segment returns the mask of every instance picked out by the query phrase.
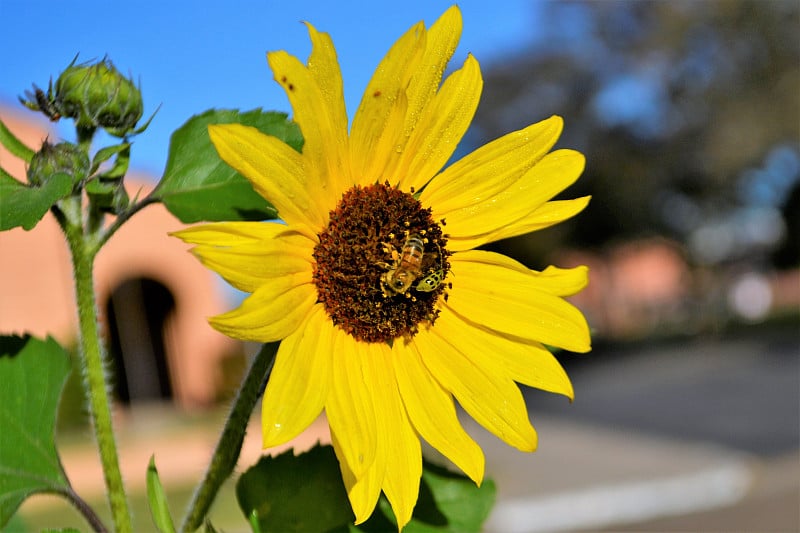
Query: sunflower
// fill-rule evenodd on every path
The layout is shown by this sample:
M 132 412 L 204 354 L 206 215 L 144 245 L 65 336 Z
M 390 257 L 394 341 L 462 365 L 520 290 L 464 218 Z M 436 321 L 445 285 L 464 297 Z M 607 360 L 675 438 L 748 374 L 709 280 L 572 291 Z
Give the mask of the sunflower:
M 262 342 L 282 341 L 262 403 L 264 448 L 292 440 L 324 411 L 357 524 L 369 518 L 382 491 L 389 500 L 401 529 L 410 519 L 418 494 L 422 468 L 420 439 L 424 439 L 479 484 L 484 474 L 483 452 L 459 424 L 455 402 L 491 432 L 518 450 L 533 451 L 538 443 L 518 383 L 573 397 L 573 390 L 565 372 L 544 344 L 582 353 L 590 349 L 589 329 L 581 312 L 562 298 L 580 291 L 587 282 L 587 268 L 532 270 L 501 254 L 474 249 L 497 240 L 531 232 L 570 218 L 585 207 L 590 199 L 550 200 L 577 179 L 584 167 L 584 156 L 573 150 L 551 150 L 562 129 L 562 119 L 556 116 L 499 138 L 443 169 L 472 120 L 483 85 L 478 63 L 472 56 L 442 82 L 443 73 L 460 37 L 462 20 L 458 7 L 451 7 L 428 30 L 420 21 L 394 44 L 373 75 L 348 131 L 340 70 L 331 37 L 307 24 L 313 49 L 306 65 L 283 50 L 267 54 L 276 81 L 284 87 L 305 140 L 302 153 L 250 127 L 235 124 L 210 126 L 208 132 L 221 158 L 251 181 L 254 188 L 277 208 L 282 221 L 216 223 L 189 228 L 176 234 L 191 244 L 200 260 L 238 289 L 251 293 L 238 308 L 209 320 L 214 328 L 234 338 Z

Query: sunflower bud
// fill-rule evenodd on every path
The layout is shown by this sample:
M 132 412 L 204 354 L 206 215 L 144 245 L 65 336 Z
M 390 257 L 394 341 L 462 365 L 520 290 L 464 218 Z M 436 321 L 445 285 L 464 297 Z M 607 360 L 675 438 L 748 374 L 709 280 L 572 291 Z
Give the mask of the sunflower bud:
M 53 145 L 45 141 L 40 150 L 34 154 L 29 164 L 27 175 L 29 182 L 33 185 L 43 185 L 53 174 L 64 173 L 72 177 L 72 184 L 78 184 L 88 176 L 90 168 L 90 162 L 87 154 L 76 145 L 68 142 L 63 142 Z
M 59 110 L 63 116 L 75 119 L 77 126 L 86 128 L 101 127 L 107 130 L 110 134 L 121 137 L 132 131 L 143 113 L 143 103 L 140 91 L 132 81 L 122 76 L 109 60 L 105 59 L 93 64 L 71 65 L 61 74 L 56 82 L 55 91 Z

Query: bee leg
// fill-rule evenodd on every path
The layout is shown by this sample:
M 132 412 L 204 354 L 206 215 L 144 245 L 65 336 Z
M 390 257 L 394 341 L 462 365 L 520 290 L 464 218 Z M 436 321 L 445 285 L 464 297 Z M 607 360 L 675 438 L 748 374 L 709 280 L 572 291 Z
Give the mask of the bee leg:
M 382 244 L 383 252 L 391 255 L 391 259 L 396 262 L 399 258 L 399 254 L 397 250 L 392 243 L 384 242 L 380 244 Z

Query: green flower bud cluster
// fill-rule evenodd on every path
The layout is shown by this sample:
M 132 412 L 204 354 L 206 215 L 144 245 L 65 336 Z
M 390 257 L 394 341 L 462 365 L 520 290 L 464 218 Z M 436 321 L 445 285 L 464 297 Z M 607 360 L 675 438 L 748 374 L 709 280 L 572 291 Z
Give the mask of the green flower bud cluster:
M 71 63 L 59 76 L 53 89 L 52 81 L 46 92 L 35 86 L 33 92 L 26 92 L 27 99 L 20 98 L 23 104 L 30 109 L 40 111 L 54 121 L 63 117 L 74 119 L 78 128 L 87 129 L 103 128 L 112 135 L 120 137 L 133 133 L 140 133 L 144 128 L 134 130 L 143 113 L 143 102 L 140 90 L 131 79 L 126 78 L 116 69 L 111 61 L 105 58 L 99 62 L 76 65 Z
M 55 86 L 55 95 L 58 108 L 62 116 L 75 119 L 77 127 L 102 127 L 114 136 L 123 136 L 135 127 L 143 113 L 143 104 L 140 91 L 132 81 L 122 76 L 109 60 L 105 59 L 98 63 L 70 66 L 59 76 Z
M 28 166 L 27 175 L 29 182 L 36 186 L 42 185 L 54 175 L 60 173 L 69 175 L 72 179 L 73 186 L 78 185 L 86 179 L 90 172 L 90 162 L 86 153 L 75 144 L 67 142 L 62 142 L 54 145 L 45 141 L 40 150 L 34 154 Z
M 65 142 L 53 145 L 45 141 L 40 151 L 33 155 L 28 168 L 28 181 L 36 188 L 53 182 L 65 183 L 64 175 L 69 176 L 72 184 L 71 196 L 83 191 L 88 198 L 89 211 L 96 220 L 106 213 L 118 215 L 128 209 L 129 199 L 123 183 L 129 165 L 131 144 L 126 138 L 144 131 L 153 117 L 137 128 L 143 113 L 143 102 L 140 90 L 131 79 L 124 77 L 106 57 L 99 61 L 77 64 L 73 61 L 58 77 L 54 85 L 51 79 L 46 91 L 34 85 L 33 92 L 27 91 L 26 98 L 19 98 L 26 107 L 42 113 L 54 121 L 65 118 L 75 121 L 77 140 L 76 144 Z M 122 143 L 101 148 L 90 157 L 94 135 L 101 129 L 114 136 L 124 138 Z

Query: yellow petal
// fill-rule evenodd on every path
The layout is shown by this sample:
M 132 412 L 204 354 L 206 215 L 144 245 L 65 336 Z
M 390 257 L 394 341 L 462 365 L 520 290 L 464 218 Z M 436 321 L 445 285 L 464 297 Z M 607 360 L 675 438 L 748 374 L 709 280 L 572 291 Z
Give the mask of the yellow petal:
M 434 96 L 439 88 L 441 79 L 446 67 L 456 48 L 461 35 L 462 27 L 462 20 L 460 11 L 457 6 L 452 6 L 435 22 L 427 33 L 424 54 L 418 65 L 407 90 L 408 102 L 408 110 L 404 129 L 407 135 L 414 130 L 424 108 Z
M 312 44 L 312 51 L 308 60 L 308 69 L 319 88 L 326 107 L 331 118 L 333 128 L 337 135 L 346 134 L 348 125 L 348 119 L 345 107 L 342 79 L 335 48 L 329 34 L 324 32 L 318 32 L 311 24 L 306 22 Z
M 350 419 L 339 420 L 340 416 L 335 412 L 342 411 L 342 417 L 346 414 L 342 408 L 333 409 L 329 402 L 328 415 L 333 443 L 340 465 L 348 495 L 356 517 L 356 525 L 368 519 L 372 513 L 385 480 L 388 464 L 395 458 L 387 453 L 386 429 L 391 421 L 387 416 L 386 401 L 382 401 L 383 387 L 389 383 L 385 373 L 375 366 L 385 357 L 389 349 L 386 345 L 374 343 L 363 343 L 353 344 L 353 339 L 336 329 L 339 339 L 356 347 L 355 354 L 359 368 L 357 385 L 335 382 L 331 385 L 348 393 L 352 392 L 352 397 L 365 405 L 351 407 Z M 359 455 L 358 446 L 367 447 L 372 446 L 373 459 L 358 472 L 354 472 L 351 466 Z M 333 365 L 345 363 L 341 360 L 335 360 Z M 349 397 L 340 403 L 353 402 Z M 344 391 L 345 386 L 356 390 Z M 369 422 L 364 423 L 364 419 L 369 417 Z M 340 350 L 337 343 L 337 356 Z
M 398 166 L 408 169 L 413 156 L 413 149 L 407 145 L 425 113 L 432 114 L 426 109 L 437 94 L 444 71 L 459 41 L 462 28 L 461 13 L 456 5 L 446 11 L 427 32 L 421 24 L 416 25 L 400 39 L 381 64 L 367 90 L 354 122 L 352 132 L 354 167 L 357 171 L 355 178 L 362 184 L 385 180 L 397 184 L 399 179 Z M 425 169 L 426 175 L 418 181 L 425 182 L 445 163 L 432 161 L 427 164 L 435 169 L 431 171 Z M 403 184 L 409 186 L 413 185 L 413 180 Z M 420 160 L 415 166 L 426 163 Z M 424 131 L 416 136 L 424 135 Z
M 545 120 L 518 131 L 507 134 L 477 149 L 446 168 L 421 192 L 420 199 L 424 205 L 434 206 L 437 212 L 447 212 L 465 208 L 482 202 L 502 192 L 517 180 L 549 151 L 560 135 L 563 128 L 563 120 L 556 115 Z
M 517 385 L 503 373 L 497 373 L 494 368 L 480 368 L 468 357 L 453 346 L 448 338 L 442 337 L 435 325 L 431 328 L 421 330 L 413 339 L 422 355 L 424 364 L 442 385 L 447 390 L 453 394 L 464 409 L 480 424 L 507 443 L 523 451 L 534 451 L 537 444 L 536 433 L 529 421 L 525 402 Z
M 218 222 L 220 223 L 203 224 L 189 227 L 169 234 L 179 238 L 188 243 L 226 247 L 242 244 L 266 241 L 272 239 L 278 234 L 286 230 L 287 226 L 281 223 L 273 222 Z
M 330 109 L 332 98 L 330 94 L 325 94 L 314 74 L 295 57 L 283 51 L 269 52 L 267 58 L 275 79 L 286 91 L 294 112 L 294 119 L 298 124 L 304 137 L 303 154 L 304 169 L 308 176 L 308 185 L 324 204 L 325 215 L 332 209 L 343 191 L 347 189 L 353 182 L 350 174 L 347 129 L 342 127 L 340 117 L 344 104 L 342 101 Z M 332 59 L 321 53 L 320 58 Z
M 358 479 L 350 469 L 342 450 L 342 446 L 333 431 L 330 436 L 338 460 L 344 483 L 355 517 L 355 525 L 359 524 L 369 519 L 373 512 L 381 492 L 381 487 L 385 476 L 386 466 L 386 455 L 381 453 Z
M 477 484 L 481 483 L 484 474 L 485 460 L 481 449 L 465 431 L 458 420 L 452 395 L 445 391 L 423 364 L 421 356 L 415 343 L 406 344 L 399 341 L 393 344 L 393 363 L 402 399 L 411 422 L 422 437 L 431 445 L 456 465 Z
M 521 283 L 520 289 L 524 291 L 526 287 L 533 287 L 537 290 L 543 290 L 558 296 L 571 296 L 584 289 L 588 283 L 588 267 L 582 266 L 566 269 L 553 266 L 548 266 L 541 272 L 530 269 L 520 262 L 505 255 L 481 250 L 462 251 L 455 256 L 457 260 L 465 263 L 483 265 L 491 268 L 492 265 L 513 270 L 527 277 L 526 281 L 522 281 L 518 278 L 514 280 Z M 469 269 L 469 265 L 464 268 Z
M 373 344 L 358 342 L 336 327 L 334 333 L 334 346 L 332 368 L 332 381 L 326 406 L 326 412 L 332 434 L 335 434 L 339 443 L 339 452 L 358 481 L 375 460 L 377 444 L 375 413 L 371 388 L 372 384 L 367 379 L 364 368 L 365 360 L 374 348 Z
M 253 241 L 226 247 L 215 245 L 199 245 L 192 250 L 205 266 L 221 275 L 225 280 L 238 289 L 247 292 L 254 292 L 261 286 L 273 279 L 286 277 L 295 279 L 297 283 L 306 282 L 313 269 L 312 258 L 314 243 L 304 235 L 295 232 L 285 226 L 279 226 L 284 230 L 277 233 L 269 240 Z
M 444 210 L 432 205 L 434 219 L 446 219 L 448 233 L 457 239 L 461 239 L 493 232 L 522 219 L 573 183 L 580 175 L 584 168 L 585 158 L 580 152 L 564 149 L 549 153 L 540 160 L 521 177 L 504 190 L 473 205 L 453 210 Z
M 365 359 L 364 367 L 370 381 L 374 386 L 373 395 L 378 431 L 379 443 L 378 454 L 387 457 L 386 474 L 383 483 L 383 489 L 392 507 L 400 530 L 409 521 L 417 500 L 422 469 L 421 448 L 418 436 L 412 427 L 400 398 L 397 381 L 392 364 L 392 354 L 387 346 L 380 344 L 371 344 L 372 352 Z
M 399 188 L 406 190 L 412 189 L 419 190 L 442 168 L 452 155 L 472 120 L 479 101 L 483 83 L 478 62 L 469 54 L 462 68 L 449 76 L 434 97 L 424 109 L 403 151 L 394 173 L 399 179 Z
M 316 301 L 317 294 L 311 279 L 311 272 L 289 278 L 277 278 L 266 282 L 261 286 L 237 308 L 224 314 L 209 319 L 210 324 L 219 331 L 233 338 L 262 342 L 273 342 L 285 338 L 297 329 Z
M 404 127 L 408 103 L 405 92 L 412 76 L 416 71 L 425 47 L 426 33 L 421 22 L 407 31 L 392 47 L 380 63 L 366 89 L 353 121 L 350 138 L 351 161 L 355 179 L 362 185 L 384 181 L 388 179 L 395 180 L 390 176 L 384 176 L 384 171 L 389 161 L 399 156 L 396 150 L 398 143 L 405 142 L 403 126 Z
M 447 307 L 440 312 L 434 327 L 458 350 L 463 353 L 481 368 L 493 368 L 495 373 L 504 373 L 518 383 L 574 398 L 573 387 L 564 369 L 553 355 L 539 343 L 508 338 L 485 329 L 480 325 L 458 316 Z
M 313 307 L 306 319 L 295 332 L 283 340 L 278 351 L 262 401 L 262 425 L 263 447 L 268 448 L 285 443 L 297 436 L 313 422 L 322 412 L 328 393 L 331 376 L 330 364 L 332 348 L 333 325 L 327 316 L 322 305 L 318 304 Z
M 588 267 L 584 266 L 580 266 L 568 269 L 564 269 L 550 265 L 539 274 L 543 281 L 548 280 L 543 286 L 545 290 L 549 289 L 558 296 L 572 296 L 583 290 L 588 284 Z
M 540 230 L 568 219 L 582 211 L 588 204 L 591 197 L 586 196 L 570 200 L 550 201 L 539 207 L 529 214 L 516 221 L 492 231 L 478 235 L 454 237 L 450 234 L 447 247 L 452 251 L 470 250 L 484 244 Z
M 509 268 L 500 254 L 478 251 L 459 252 L 450 257 L 453 286 L 446 305 L 460 315 L 503 334 L 539 342 L 577 352 L 590 351 L 590 341 L 588 325 L 581 312 L 556 294 L 572 287 L 572 279 L 546 276 L 530 271 L 526 273 L 514 268 Z
M 328 211 L 320 211 L 324 205 L 318 201 L 303 168 L 302 156 L 286 144 L 275 137 L 265 135 L 255 128 L 239 124 L 209 125 L 209 135 L 220 157 L 229 165 L 248 178 L 256 191 L 275 206 L 281 218 L 289 224 L 303 224 L 319 230 L 325 225 Z

